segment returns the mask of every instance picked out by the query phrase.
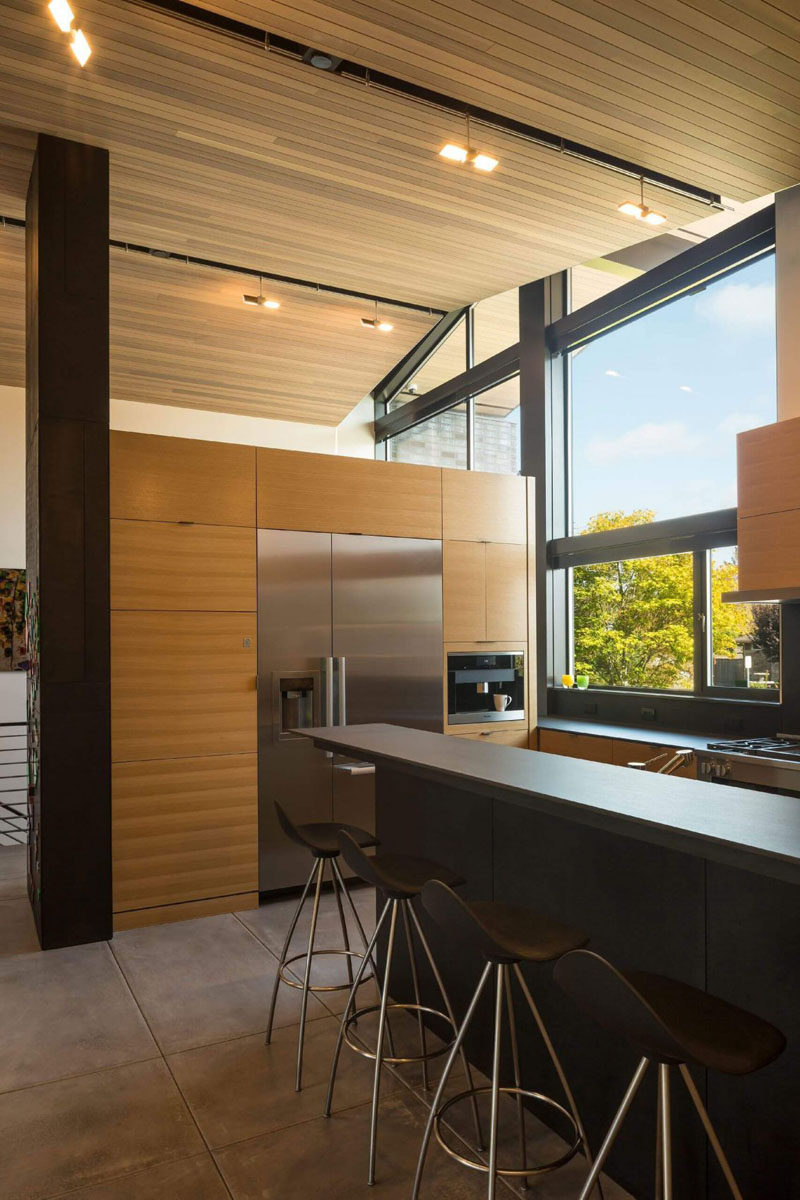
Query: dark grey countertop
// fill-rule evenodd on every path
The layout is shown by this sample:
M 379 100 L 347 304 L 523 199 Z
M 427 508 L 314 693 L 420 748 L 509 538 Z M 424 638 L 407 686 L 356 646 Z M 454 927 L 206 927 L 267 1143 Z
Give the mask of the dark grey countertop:
M 617 766 L 503 746 L 384 724 L 355 726 L 314 728 L 300 731 L 323 749 L 336 750 L 356 758 L 390 763 L 402 770 L 429 777 L 445 776 L 448 783 L 476 793 L 708 859 L 800 884 L 800 798 L 657 774 L 629 770 Z
M 604 737 L 625 740 L 647 742 L 668 747 L 705 750 L 709 741 L 725 741 L 725 735 L 680 733 L 664 730 L 657 726 L 634 727 L 593 721 L 585 719 L 556 716 L 543 716 L 538 719 L 538 728 L 556 731 L 585 734 L 591 736 Z M 742 735 L 733 734 L 731 738 Z

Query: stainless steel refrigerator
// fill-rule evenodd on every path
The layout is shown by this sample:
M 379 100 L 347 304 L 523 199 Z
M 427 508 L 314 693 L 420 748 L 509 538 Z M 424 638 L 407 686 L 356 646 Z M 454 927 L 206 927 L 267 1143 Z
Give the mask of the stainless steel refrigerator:
M 264 892 L 303 884 L 309 871 L 308 855 L 285 839 L 278 826 L 273 803 L 276 799 L 296 822 L 339 820 L 369 828 L 374 827 L 374 776 L 368 766 L 316 750 L 306 738 L 292 733 L 292 728 L 384 722 L 441 732 L 443 716 L 442 611 L 442 550 L 440 541 L 278 530 L 258 530 L 259 888 Z

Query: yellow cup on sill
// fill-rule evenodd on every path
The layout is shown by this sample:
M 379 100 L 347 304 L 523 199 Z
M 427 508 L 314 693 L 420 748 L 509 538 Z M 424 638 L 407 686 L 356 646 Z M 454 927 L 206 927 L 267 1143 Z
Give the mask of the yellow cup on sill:
M 572 675 L 568 674 L 564 674 L 561 678 L 562 686 L 566 688 L 572 688 L 574 683 Z

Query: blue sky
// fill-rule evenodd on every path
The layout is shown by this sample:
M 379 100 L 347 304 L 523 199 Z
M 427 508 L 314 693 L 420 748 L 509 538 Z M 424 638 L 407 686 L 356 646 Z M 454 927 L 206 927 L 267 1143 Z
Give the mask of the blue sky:
M 574 532 L 580 532 L 593 514 L 611 510 L 654 509 L 659 519 L 733 506 L 736 502 L 736 432 L 776 420 L 774 291 L 774 256 L 769 256 L 706 288 L 597 340 L 573 356 L 572 375 L 573 414 Z

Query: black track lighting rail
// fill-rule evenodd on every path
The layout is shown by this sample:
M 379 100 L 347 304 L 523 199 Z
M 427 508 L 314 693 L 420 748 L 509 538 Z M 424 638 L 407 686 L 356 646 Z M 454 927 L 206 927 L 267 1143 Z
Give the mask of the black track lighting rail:
M 353 61 L 333 58 L 332 73 L 443 111 L 469 118 L 486 126 L 607 170 L 641 180 L 645 183 L 719 209 L 724 208 L 719 194 L 663 173 L 487 109 L 471 105 L 450 96 Z M 129 2 L 175 16 L 192 23 L 276 53 L 305 65 L 314 49 L 325 49 L 309 46 L 258 27 L 181 0 L 129 0 Z
M 266 270 L 230 264 L 220 261 L 142 245 L 111 238 L 108 245 L 115 249 L 146 256 L 160 260 L 173 260 L 183 264 L 221 271 L 226 273 L 279 283 L 323 294 L 334 295 L 440 318 L 445 315 L 447 310 L 426 305 L 277 273 Z M 0 227 L 25 228 L 24 219 L 0 215 Z

